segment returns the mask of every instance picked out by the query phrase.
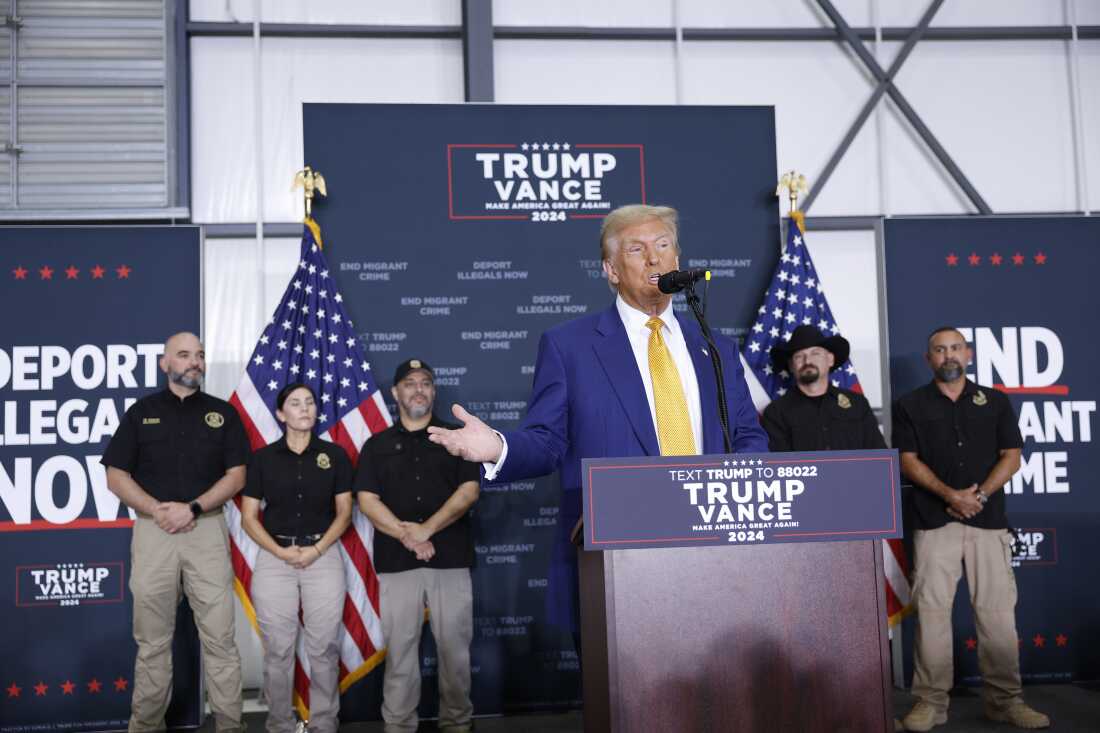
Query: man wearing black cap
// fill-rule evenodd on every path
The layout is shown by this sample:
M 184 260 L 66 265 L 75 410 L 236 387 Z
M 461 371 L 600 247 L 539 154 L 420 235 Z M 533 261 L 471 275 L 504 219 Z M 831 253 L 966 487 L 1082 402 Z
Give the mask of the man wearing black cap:
M 829 374 L 847 361 L 850 350 L 849 342 L 841 336 L 826 337 L 813 325 L 804 325 L 795 329 L 789 341 L 777 344 L 771 351 L 772 364 L 777 372 L 788 371 L 796 388 L 788 390 L 780 397 L 768 405 L 763 414 L 762 423 L 769 436 L 769 446 L 772 451 L 805 451 L 870 449 L 887 448 L 868 401 L 860 394 L 834 386 L 829 379 Z
M 381 621 L 387 647 L 382 710 L 386 733 L 414 732 L 418 725 L 417 709 L 420 699 L 419 645 L 426 599 L 431 629 L 438 650 L 439 730 L 454 733 L 469 731 L 473 705 L 470 700 L 470 646 L 472 639 L 472 593 L 470 571 L 474 557 L 469 511 L 479 496 L 480 466 L 454 456 L 428 439 L 427 426 L 456 427 L 434 418 L 434 374 L 427 363 L 411 358 L 397 367 L 392 393 L 399 409 L 399 419 L 392 427 L 372 437 L 363 448 L 354 484 L 360 508 L 374 526 L 374 565 L 379 577 Z

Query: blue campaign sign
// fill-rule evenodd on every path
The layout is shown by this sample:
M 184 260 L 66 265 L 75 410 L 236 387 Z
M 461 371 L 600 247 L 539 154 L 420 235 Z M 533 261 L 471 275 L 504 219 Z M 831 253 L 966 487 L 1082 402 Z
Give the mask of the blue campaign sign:
M 457 401 L 501 431 L 514 428 L 526 412 L 539 337 L 553 325 L 609 307 L 614 300 L 602 271 L 599 231 L 602 216 L 615 207 L 633 203 L 667 204 L 680 210 L 681 267 L 711 268 L 708 317 L 712 326 L 735 338 L 746 332 L 778 258 L 779 220 L 775 186 L 774 110 L 769 107 L 426 105 L 307 104 L 304 108 L 305 162 L 325 175 L 329 196 L 314 205 L 328 259 L 386 399 L 393 368 L 409 357 L 422 358 L 436 370 L 436 414 L 449 419 L 449 404 Z M 579 661 L 569 629 L 550 623 L 547 608 L 569 607 L 573 589 L 554 580 L 566 553 L 554 557 L 580 513 L 580 490 L 561 491 L 553 478 L 485 485 L 475 509 L 473 703 L 479 713 L 575 707 L 579 701 Z M 348 689 L 341 702 L 345 721 L 378 718 L 378 673 Z M 425 663 L 421 714 L 435 711 L 434 668 Z M 421 658 L 435 659 L 428 641 Z
M 584 549 L 600 550 L 827 541 L 843 541 L 898 538 L 902 532 L 898 456 L 895 450 L 848 451 L 632 458 L 628 459 L 584 459 Z
M 1016 531 L 1017 624 L 1021 642 L 1021 669 L 1025 680 L 1096 679 L 1100 674 L 1100 636 L 1094 620 L 1100 616 L 1100 590 L 1086 579 L 1094 576 L 1094 560 L 1100 553 L 1100 494 L 1092 489 L 1100 462 L 1092 443 L 1098 395 L 1095 365 L 1100 357 L 1100 343 L 1083 323 L 1100 310 L 1100 297 L 1093 281 L 1100 262 L 1100 219 L 1083 217 L 990 219 L 971 217 L 886 220 L 886 267 L 892 389 L 894 399 L 932 379 L 923 357 L 929 332 L 940 326 L 957 327 L 973 348 L 973 362 L 966 371 L 969 379 L 1007 394 L 1017 414 L 1024 443 L 1022 467 L 1005 486 L 1008 522 Z M 966 681 L 978 680 L 976 633 L 963 587 L 955 603 L 956 675 Z
M 193 227 L 0 227 L 0 311 L 6 314 L 0 355 L 0 572 L 0 730 L 86 731 L 125 728 L 129 715 L 135 656 L 129 586 L 131 514 L 108 489 L 99 459 L 127 406 L 158 387 L 158 359 L 165 337 L 179 330 L 198 331 L 200 314 L 199 228 Z M 199 724 L 198 643 L 189 613 L 184 609 L 174 645 L 174 696 L 167 722 L 173 727 Z

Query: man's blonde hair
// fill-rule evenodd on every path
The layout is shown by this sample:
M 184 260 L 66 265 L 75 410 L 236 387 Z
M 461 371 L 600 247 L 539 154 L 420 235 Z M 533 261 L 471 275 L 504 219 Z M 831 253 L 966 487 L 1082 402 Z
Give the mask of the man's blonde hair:
M 652 219 L 659 219 L 670 231 L 677 254 L 679 254 L 678 231 L 678 213 L 674 208 L 663 206 L 654 206 L 643 204 L 632 204 L 619 207 L 605 216 L 601 226 L 600 239 L 602 260 L 608 260 L 618 243 L 617 237 L 624 230 Z

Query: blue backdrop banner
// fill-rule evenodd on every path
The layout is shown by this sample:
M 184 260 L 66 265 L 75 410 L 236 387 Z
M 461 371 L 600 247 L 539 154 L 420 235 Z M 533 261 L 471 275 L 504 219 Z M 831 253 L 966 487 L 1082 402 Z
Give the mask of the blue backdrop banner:
M 0 227 L 0 311 L 6 315 L 0 350 L 0 602 L 0 731 L 81 731 L 125 728 L 128 719 L 136 648 L 132 639 L 132 601 L 129 589 L 131 514 L 106 487 L 105 472 L 98 460 L 124 412 L 134 400 L 156 389 L 160 372 L 156 363 L 166 336 L 183 329 L 198 332 L 200 315 L 200 233 L 198 227 Z M 175 662 L 174 695 L 167 722 L 173 727 L 199 725 L 198 643 L 194 627 L 184 604 L 173 649 Z
M 1091 444 L 1099 387 L 1094 367 L 1100 358 L 1100 343 L 1085 324 L 1100 310 L 1100 301 L 1093 280 L 1100 263 L 1100 219 L 1079 218 L 972 219 L 887 219 L 886 224 L 886 262 L 892 389 L 894 399 L 931 379 L 923 358 L 928 333 L 941 325 L 957 327 L 972 345 L 975 359 L 966 374 L 979 384 L 1007 392 L 1016 411 L 1024 441 L 1023 466 L 1006 486 L 1009 522 L 1018 535 L 1014 564 L 1019 594 L 1017 610 L 1022 675 L 1026 681 L 1094 680 L 1100 677 L 1100 590 L 1095 583 L 1095 558 L 1100 556 L 1100 494 L 1093 489 L 1100 461 Z M 963 581 L 955 606 L 955 666 L 957 679 L 969 683 L 978 681 L 977 638 Z
M 681 211 L 681 267 L 710 267 L 709 321 L 730 337 L 746 331 L 779 254 L 774 119 L 771 107 L 597 107 L 477 105 L 305 105 L 305 161 L 325 175 L 330 196 L 316 207 L 330 261 L 387 398 L 394 367 L 408 357 L 422 358 L 434 367 L 438 386 L 437 413 L 449 418 L 448 405 L 458 401 L 499 429 L 512 429 L 525 414 L 539 335 L 554 324 L 609 306 L 613 300 L 602 273 L 598 231 L 601 217 L 616 206 L 640 202 L 673 205 Z M 559 504 L 555 478 L 485 487 L 475 512 L 473 691 L 477 714 L 569 707 L 579 704 L 579 664 L 569 632 L 546 623 L 547 575 Z M 379 672 L 346 691 L 342 710 L 345 720 L 378 718 Z M 435 714 L 434 647 L 426 640 L 421 661 L 425 677 L 421 715 Z

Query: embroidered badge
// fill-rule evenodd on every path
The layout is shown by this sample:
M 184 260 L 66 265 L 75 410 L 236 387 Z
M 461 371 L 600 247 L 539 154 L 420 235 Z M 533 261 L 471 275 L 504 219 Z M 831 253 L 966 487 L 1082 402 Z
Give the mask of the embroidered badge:
M 837 398 L 837 402 L 840 408 L 847 409 L 851 408 L 852 403 L 849 397 L 843 393 L 839 393 Z
M 419 369 L 422 367 L 422 363 L 417 359 L 412 359 L 408 362 L 411 369 Z
M 147 425 L 159 424 L 162 419 L 154 417 L 152 418 L 143 418 L 142 424 Z
M 326 470 L 331 468 L 331 462 L 329 456 L 325 453 L 319 453 L 317 457 L 317 466 L 322 469 Z
M 224 417 L 220 413 L 214 412 L 208 412 L 205 416 L 205 421 L 207 425 L 213 428 L 219 428 L 223 426 L 225 421 Z
M 978 390 L 972 399 L 974 405 L 979 406 L 983 406 L 988 403 L 988 399 L 982 390 Z

